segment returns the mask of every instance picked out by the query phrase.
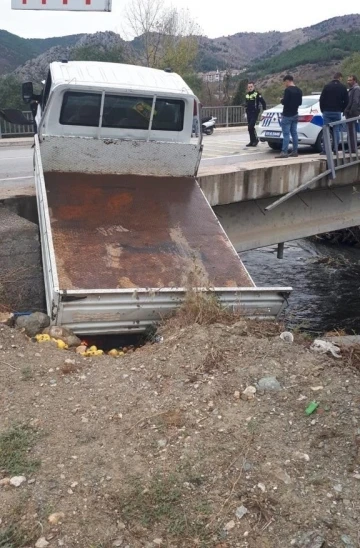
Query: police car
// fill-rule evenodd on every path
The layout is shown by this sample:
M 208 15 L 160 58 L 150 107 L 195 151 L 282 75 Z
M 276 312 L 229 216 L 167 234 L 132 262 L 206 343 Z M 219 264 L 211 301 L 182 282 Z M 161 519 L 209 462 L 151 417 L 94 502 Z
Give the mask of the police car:
M 321 114 L 319 101 L 320 99 L 320 93 L 314 93 L 311 95 L 303 96 L 302 104 L 299 108 L 298 129 L 299 145 L 309 145 L 317 152 L 321 152 L 323 119 Z M 270 148 L 274 150 L 281 150 L 282 143 L 281 118 L 284 105 L 280 104 L 271 109 L 263 112 L 259 126 L 258 135 L 261 142 L 267 142 Z

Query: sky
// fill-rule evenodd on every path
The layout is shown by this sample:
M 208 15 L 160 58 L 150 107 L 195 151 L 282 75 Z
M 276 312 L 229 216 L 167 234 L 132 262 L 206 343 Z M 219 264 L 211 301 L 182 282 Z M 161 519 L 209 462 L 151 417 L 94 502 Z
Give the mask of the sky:
M 171 3 L 179 8 L 188 9 L 192 17 L 200 26 L 203 34 L 211 38 L 243 32 L 261 32 L 273 30 L 286 31 L 301 27 L 312 25 L 332 17 L 360 12 L 359 0 L 348 0 L 342 5 L 338 2 L 329 2 L 324 10 L 324 0 L 303 0 L 299 3 L 271 3 L 267 0 L 258 0 L 249 2 L 237 0 L 177 0 Z M 0 28 L 23 37 L 48 37 L 110 30 L 120 33 L 125 39 L 132 38 L 126 26 L 124 18 L 124 12 L 129 0 L 113 0 L 113 9 L 111 13 L 100 13 L 96 12 L 84 13 L 75 12 L 25 11 L 11 10 L 11 0 L 0 0 Z M 170 0 L 163 0 L 170 5 Z

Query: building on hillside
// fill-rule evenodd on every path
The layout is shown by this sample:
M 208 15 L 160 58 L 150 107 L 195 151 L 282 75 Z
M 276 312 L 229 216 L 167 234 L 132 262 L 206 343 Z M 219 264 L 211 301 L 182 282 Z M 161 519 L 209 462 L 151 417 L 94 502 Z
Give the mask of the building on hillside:
M 226 74 L 229 74 L 231 78 L 232 77 L 240 75 L 245 69 L 238 70 L 236 69 L 229 69 L 231 70 L 223 71 L 219 71 L 219 70 L 202 73 L 199 73 L 199 75 L 202 79 L 203 81 L 208 82 L 222 82 L 224 79 Z

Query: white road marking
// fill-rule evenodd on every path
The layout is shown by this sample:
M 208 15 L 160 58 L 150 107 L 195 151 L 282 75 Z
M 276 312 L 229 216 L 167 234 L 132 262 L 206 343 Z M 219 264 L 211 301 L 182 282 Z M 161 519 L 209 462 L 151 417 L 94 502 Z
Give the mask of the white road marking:
M 17 180 L 32 179 L 34 178 L 33 174 L 32 176 L 14 177 L 10 177 L 2 179 L 0 179 L 0 183 L 10 181 Z

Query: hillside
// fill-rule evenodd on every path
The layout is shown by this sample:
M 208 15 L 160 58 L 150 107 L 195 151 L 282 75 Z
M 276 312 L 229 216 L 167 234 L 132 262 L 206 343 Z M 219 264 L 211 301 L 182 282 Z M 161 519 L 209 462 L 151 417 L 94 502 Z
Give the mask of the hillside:
M 360 49 L 360 13 L 330 19 L 309 27 L 297 29 L 287 32 L 272 31 L 263 33 L 243 33 L 211 39 L 204 37 L 200 37 L 200 45 L 196 68 L 200 72 L 229 68 L 239 69 L 249 65 L 256 59 L 255 68 L 259 75 L 266 73 L 279 71 L 303 63 L 325 61 L 330 59 L 340 59 L 346 56 L 345 53 Z M 26 71 L 33 74 L 36 68 L 31 66 L 32 60 L 45 53 L 45 58 L 36 61 L 35 65 L 42 65 L 42 61 L 69 55 L 75 46 L 93 40 L 90 35 L 75 35 L 42 39 L 25 39 L 0 29 L 0 75 L 9 73 L 27 63 Z M 126 43 L 114 32 L 104 32 L 93 35 L 97 45 L 106 49 L 110 38 L 111 43 L 116 41 L 135 49 L 140 38 Z M 289 50 L 293 51 L 289 58 Z M 291 66 L 286 65 L 289 60 Z
M 0 30 L 0 74 L 9 73 L 27 61 L 34 58 L 55 46 L 65 47 L 69 47 L 73 46 L 82 38 L 82 34 L 76 35 L 53 38 L 41 39 L 25 39 L 10 33 L 4 30 Z
M 319 39 L 315 39 L 303 44 L 297 46 L 287 51 L 266 59 L 253 63 L 251 67 L 251 73 L 259 77 L 283 71 L 289 71 L 300 66 L 307 64 L 322 64 L 330 62 L 334 62 L 342 60 L 354 52 L 360 51 L 360 30 L 350 31 L 351 32 L 338 31 L 328 34 Z

